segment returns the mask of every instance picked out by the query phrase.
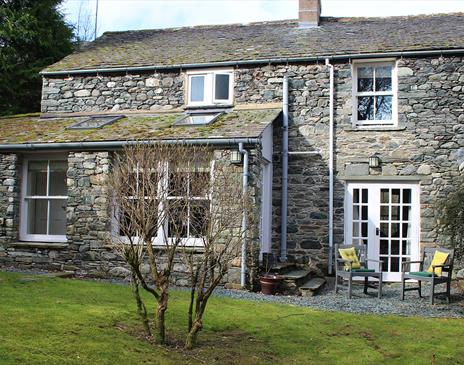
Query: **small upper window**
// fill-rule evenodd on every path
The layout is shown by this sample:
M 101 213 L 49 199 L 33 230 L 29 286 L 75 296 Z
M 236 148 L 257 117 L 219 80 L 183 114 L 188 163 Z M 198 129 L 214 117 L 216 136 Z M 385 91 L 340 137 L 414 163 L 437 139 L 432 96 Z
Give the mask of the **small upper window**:
M 188 104 L 191 106 L 218 105 L 228 105 L 232 104 L 233 88 L 233 71 L 196 71 L 188 73 Z
M 355 64 L 353 68 L 353 79 L 354 103 L 353 118 L 355 126 L 392 126 L 396 124 L 396 81 L 395 66 L 394 62 L 368 62 L 370 63 Z

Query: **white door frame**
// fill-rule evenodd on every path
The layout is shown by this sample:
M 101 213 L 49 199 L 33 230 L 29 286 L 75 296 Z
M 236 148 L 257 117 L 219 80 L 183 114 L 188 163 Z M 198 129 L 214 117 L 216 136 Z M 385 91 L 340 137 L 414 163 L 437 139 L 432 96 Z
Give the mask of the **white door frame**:
M 360 225 L 357 233 L 354 237 L 358 237 L 356 244 L 368 241 L 368 257 L 372 259 L 379 260 L 380 254 L 380 190 L 386 188 L 393 189 L 397 188 L 404 189 L 411 189 L 411 216 L 408 221 L 411 225 L 411 235 L 410 260 L 418 260 L 420 255 L 420 187 L 419 183 L 383 181 L 376 181 L 374 182 L 347 182 L 345 192 L 345 219 L 344 221 L 345 243 L 349 245 L 353 243 L 353 189 L 367 189 L 364 205 L 366 209 L 363 217 L 362 212 L 363 201 L 360 196 L 358 219 Z M 385 272 L 384 277 L 384 281 L 400 281 L 400 273 L 394 272 Z M 370 268 L 379 269 L 378 265 L 371 263 Z M 367 223 L 367 228 L 362 229 L 362 223 Z M 391 217 L 388 222 L 391 224 Z M 418 269 L 413 266 L 413 270 Z M 366 218 L 366 211 L 367 209 L 367 221 Z M 387 256 L 391 256 L 390 252 Z

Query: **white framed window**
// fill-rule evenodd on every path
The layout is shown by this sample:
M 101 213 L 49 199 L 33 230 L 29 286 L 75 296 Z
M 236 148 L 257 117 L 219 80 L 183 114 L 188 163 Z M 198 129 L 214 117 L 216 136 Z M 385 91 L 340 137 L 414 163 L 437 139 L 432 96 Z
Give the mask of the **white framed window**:
M 187 77 L 188 81 L 187 96 L 188 104 L 189 106 L 232 105 L 233 101 L 233 89 L 234 79 L 233 70 L 205 70 L 201 71 L 187 71 Z
M 22 190 L 20 226 L 20 239 L 25 241 L 66 242 L 66 212 L 68 196 L 67 195 L 67 159 L 65 155 L 51 155 L 47 156 L 43 155 L 29 156 L 24 159 L 22 175 Z
M 157 199 L 153 201 L 154 205 L 150 211 L 158 217 L 154 225 L 152 243 L 159 246 L 171 243 L 174 238 L 182 238 L 182 244 L 186 246 L 203 246 L 203 237 L 208 226 L 208 219 L 211 206 L 211 197 L 209 192 L 194 182 L 195 177 L 202 179 L 211 178 L 212 163 L 208 166 L 191 168 L 187 166 L 182 169 L 177 168 L 175 172 L 170 170 L 168 163 L 153 169 L 153 178 L 158 181 Z M 184 200 L 188 196 L 188 202 L 183 201 L 180 205 L 173 204 L 174 209 L 180 210 L 166 215 L 166 205 L 177 200 Z M 140 189 L 139 178 L 140 170 L 136 169 L 128 184 L 135 184 L 136 190 Z M 118 211 L 116 215 L 119 216 L 120 221 L 131 218 L 124 211 Z M 113 221 L 115 233 L 122 237 L 123 233 L 119 228 L 117 221 Z M 137 232 L 133 232 L 132 238 L 137 238 Z M 136 197 L 127 197 L 127 199 L 135 201 Z M 144 199 L 153 199 L 146 195 Z
M 353 127 L 374 127 L 397 126 L 397 69 L 395 60 L 382 61 L 374 60 L 370 61 L 354 62 L 352 70 L 353 80 Z

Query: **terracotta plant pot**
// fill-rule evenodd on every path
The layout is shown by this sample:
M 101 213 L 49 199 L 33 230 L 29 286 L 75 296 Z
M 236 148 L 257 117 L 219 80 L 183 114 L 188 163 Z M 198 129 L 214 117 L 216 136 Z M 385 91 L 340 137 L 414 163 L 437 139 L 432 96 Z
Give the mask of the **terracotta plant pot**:
M 282 279 L 280 276 L 276 275 L 265 275 L 260 278 L 261 290 L 262 293 L 268 295 L 274 295 L 276 292 L 279 284 Z

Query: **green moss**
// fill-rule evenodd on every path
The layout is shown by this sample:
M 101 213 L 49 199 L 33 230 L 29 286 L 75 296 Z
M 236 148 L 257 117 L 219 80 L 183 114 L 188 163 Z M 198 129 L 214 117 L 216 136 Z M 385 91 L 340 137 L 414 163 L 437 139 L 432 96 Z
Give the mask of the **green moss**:
M 162 139 L 207 138 L 211 135 L 229 137 L 241 136 L 246 137 L 258 137 L 266 126 L 279 116 L 280 111 L 275 109 L 249 111 L 236 111 L 222 116 L 215 122 L 209 125 L 199 126 L 174 126 L 174 124 L 183 114 L 178 113 L 162 114 L 149 116 L 145 115 L 130 115 L 112 124 L 99 129 L 76 130 L 67 128 L 83 118 L 63 118 L 41 119 L 34 115 L 29 115 L 5 118 L 0 119 L 0 144 L 23 143 L 68 142 L 89 141 L 153 139 Z

